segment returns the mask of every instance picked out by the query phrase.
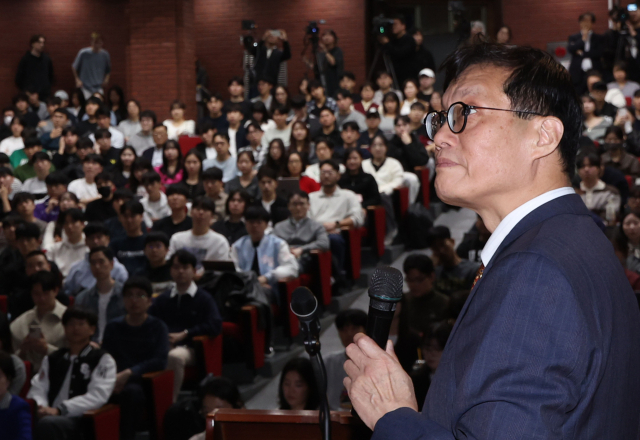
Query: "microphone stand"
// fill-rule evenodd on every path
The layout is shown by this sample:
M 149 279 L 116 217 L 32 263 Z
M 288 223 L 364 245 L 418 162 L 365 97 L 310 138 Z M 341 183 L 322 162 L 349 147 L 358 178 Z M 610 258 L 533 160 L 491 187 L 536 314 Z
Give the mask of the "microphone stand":
M 316 378 L 318 390 L 321 399 L 319 413 L 319 422 L 323 440 L 331 440 L 330 413 L 327 395 L 327 378 L 325 366 L 320 351 L 321 344 L 318 336 L 311 335 L 311 332 L 307 332 L 304 342 L 305 349 L 311 358 L 312 364 Z

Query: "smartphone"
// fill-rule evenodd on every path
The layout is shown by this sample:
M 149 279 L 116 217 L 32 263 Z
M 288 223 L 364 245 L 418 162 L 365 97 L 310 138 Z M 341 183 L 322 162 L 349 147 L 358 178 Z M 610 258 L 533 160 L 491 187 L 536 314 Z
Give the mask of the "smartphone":
M 281 32 L 278 30 L 271 30 L 271 34 L 275 37 L 280 38 L 281 36 Z
M 627 6 L 627 10 L 633 12 L 638 10 L 637 4 L 633 3 Z
M 29 327 L 29 337 L 33 339 L 41 339 L 42 335 L 41 326 L 36 324 L 31 324 Z

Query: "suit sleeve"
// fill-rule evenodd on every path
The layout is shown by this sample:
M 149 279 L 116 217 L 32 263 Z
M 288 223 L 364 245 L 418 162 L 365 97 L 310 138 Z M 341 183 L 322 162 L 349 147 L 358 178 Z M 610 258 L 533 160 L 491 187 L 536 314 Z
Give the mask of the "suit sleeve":
M 584 51 L 584 42 L 581 37 L 580 34 L 576 35 L 578 36 L 574 35 L 569 36 L 568 40 L 568 44 L 567 48 L 569 52 L 573 55 L 577 55 L 577 51 L 580 50 Z
M 427 397 L 422 416 L 406 407 L 387 414 L 379 420 L 374 432 L 374 439 L 398 439 L 451 440 L 455 438 L 504 440 L 519 438 L 562 439 L 564 425 L 573 409 L 580 403 L 585 378 L 595 379 L 595 369 L 601 369 L 600 360 L 604 356 L 596 347 L 595 335 L 586 332 L 587 324 L 571 286 L 558 267 L 545 258 L 532 253 L 518 253 L 504 259 L 491 269 L 480 282 L 476 295 L 491 293 L 500 305 L 487 319 L 474 340 L 476 353 L 456 382 L 454 417 L 450 422 L 452 428 L 440 426 L 426 416 L 432 403 Z M 465 338 L 461 324 L 455 337 Z

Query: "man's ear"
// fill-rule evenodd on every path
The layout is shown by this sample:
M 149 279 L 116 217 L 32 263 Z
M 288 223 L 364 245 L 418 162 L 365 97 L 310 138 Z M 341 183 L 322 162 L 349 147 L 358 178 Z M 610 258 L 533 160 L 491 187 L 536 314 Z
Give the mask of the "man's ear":
M 564 127 L 562 122 L 558 118 L 551 116 L 547 116 L 540 121 L 537 127 L 538 139 L 532 153 L 533 159 L 540 159 L 549 155 L 557 149 L 564 133 Z

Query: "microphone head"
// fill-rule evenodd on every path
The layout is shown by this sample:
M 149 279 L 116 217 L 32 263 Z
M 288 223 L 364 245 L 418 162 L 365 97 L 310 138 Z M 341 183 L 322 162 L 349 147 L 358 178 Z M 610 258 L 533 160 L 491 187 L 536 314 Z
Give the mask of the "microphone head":
M 369 296 L 374 299 L 387 302 L 397 302 L 401 300 L 403 293 L 403 276 L 401 272 L 393 267 L 385 266 L 381 266 L 375 270 L 371 278 L 370 285 L 368 292 Z
M 292 293 L 292 298 L 290 306 L 293 313 L 300 318 L 311 316 L 316 310 L 318 305 L 316 297 L 313 294 L 307 287 L 297 287 Z

